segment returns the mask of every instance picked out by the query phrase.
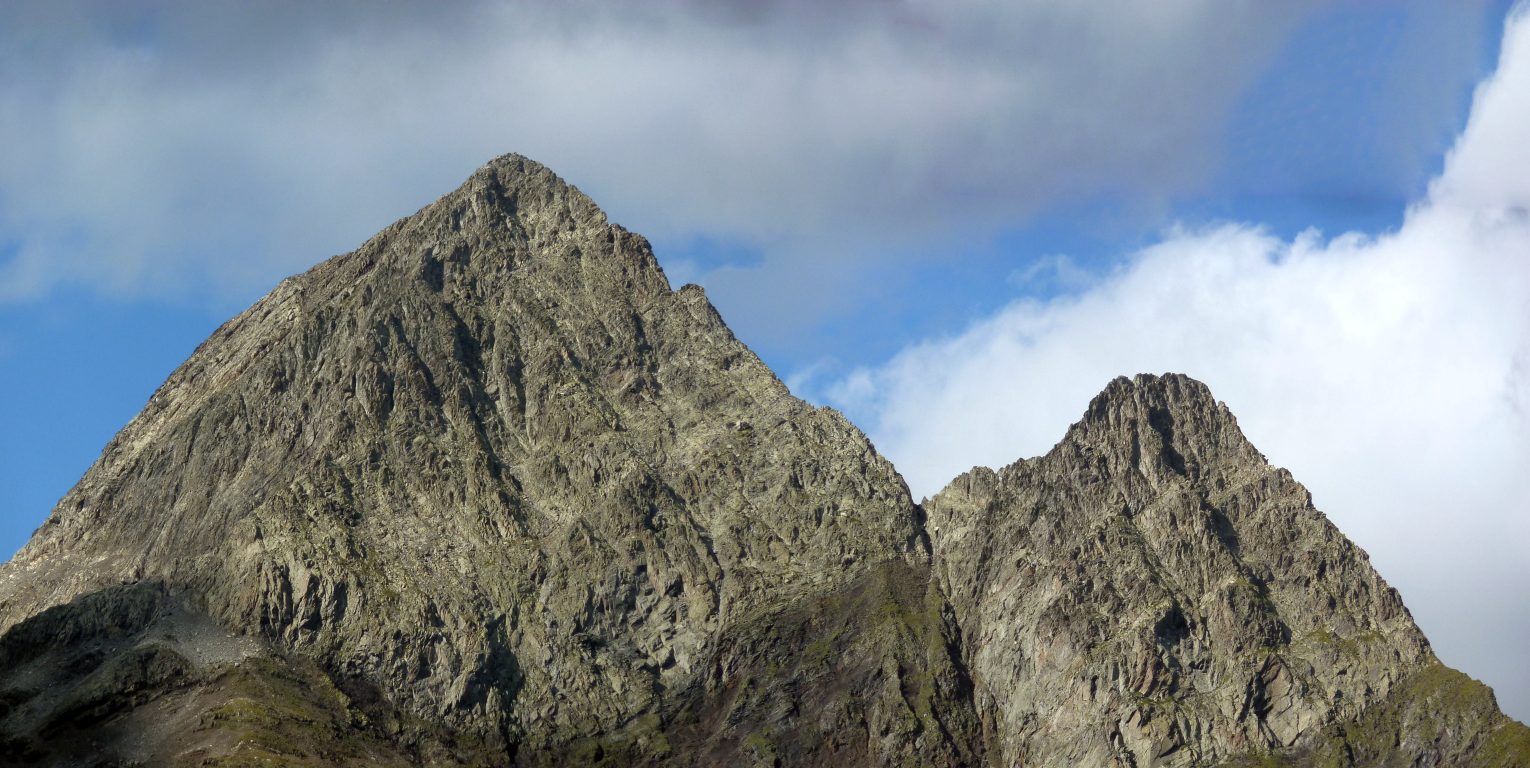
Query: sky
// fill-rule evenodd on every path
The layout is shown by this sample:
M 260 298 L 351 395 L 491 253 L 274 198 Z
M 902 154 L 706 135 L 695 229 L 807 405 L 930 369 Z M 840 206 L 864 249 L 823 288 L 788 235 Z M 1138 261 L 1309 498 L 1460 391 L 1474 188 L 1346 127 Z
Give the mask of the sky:
M 1288 467 L 1401 594 L 1443 660 L 1492 685 L 1509 714 L 1530 721 L 1530 601 L 1530 204 L 1530 21 L 1505 1 L 1131 0 L 1097 4 L 977 0 L 362 3 L 110 3 L 5 3 L 0 17 L 0 395 L 0 557 L 15 551 L 177 364 L 220 324 L 273 286 L 448 192 L 488 158 L 514 150 L 545 163 L 589 194 L 618 222 L 649 237 L 673 284 L 700 282 L 733 328 L 804 398 L 844 410 L 900 468 L 918 498 L 973 465 L 999 466 L 1047 451 L 1112 376 L 1175 370 L 1206 380 L 1273 464 Z

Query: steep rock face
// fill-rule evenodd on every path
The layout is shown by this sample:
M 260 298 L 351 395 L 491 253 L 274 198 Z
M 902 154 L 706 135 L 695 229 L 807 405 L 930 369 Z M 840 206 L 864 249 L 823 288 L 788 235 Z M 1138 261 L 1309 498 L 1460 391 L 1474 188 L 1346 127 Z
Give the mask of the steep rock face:
M 708 662 L 706 674 L 680 697 L 665 716 L 638 721 L 631 727 L 573 744 L 568 751 L 551 755 L 547 765 L 786 766 L 971 766 L 983 764 L 984 747 L 971 701 L 971 688 L 955 642 L 954 616 L 924 567 L 892 559 L 868 569 L 840 587 L 762 611 L 729 627 Z
M 1091 403 L 1084 417 L 1049 454 L 995 471 L 981 468 L 968 472 L 926 504 L 938 578 L 955 607 L 982 715 L 990 720 L 1001 762 L 1031 765 L 1205 765 L 1249 753 L 1312 752 L 1325 725 L 1357 719 L 1435 660 L 1396 593 L 1370 567 L 1365 556 L 1313 507 L 1308 493 L 1283 470 L 1270 466 L 1245 439 L 1232 415 L 1197 381 L 1173 375 L 1117 379 Z
M 728 330 L 696 286 L 672 293 L 645 240 L 609 223 L 589 199 L 531 160 L 509 155 L 480 169 L 461 188 L 349 253 L 288 281 L 214 334 L 164 385 L 0 576 L 0 630 L 46 608 L 115 584 L 153 579 L 229 626 L 256 629 L 347 678 L 386 690 L 403 705 L 477 734 L 537 749 L 584 734 L 607 732 L 657 707 L 665 691 L 685 684 L 729 622 L 805 591 L 830 589 L 878 558 L 923 562 L 908 491 L 893 469 L 841 415 L 799 402 Z
M 1438 664 L 1395 594 L 1284 471 L 1268 466 L 1202 385 L 1179 375 L 1115 380 L 1048 456 L 966 474 L 922 507 L 913 504 L 899 475 L 841 415 L 800 402 L 732 335 L 696 286 L 672 291 L 645 240 L 609 223 L 591 201 L 538 164 L 510 155 L 483 167 L 459 189 L 347 253 L 286 282 L 209 338 L 119 435 L 23 551 L 0 569 L 0 764 L 773 766 L 1530 765 L 1530 731 L 1504 718 L 1486 688 Z

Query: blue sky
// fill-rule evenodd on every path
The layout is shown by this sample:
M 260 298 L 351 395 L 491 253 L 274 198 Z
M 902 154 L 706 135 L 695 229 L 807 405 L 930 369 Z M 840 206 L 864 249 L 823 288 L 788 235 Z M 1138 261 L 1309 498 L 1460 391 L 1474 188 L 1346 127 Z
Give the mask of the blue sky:
M 1355 3 L 1317 9 L 1284 35 L 1269 61 L 1245 83 L 1200 151 L 1214 164 L 1204 178 L 1173 194 L 1104 188 L 1063 196 L 1000 225 L 913 247 L 894 269 L 881 269 L 867 294 L 813 316 L 810 327 L 772 333 L 779 321 L 768 308 L 756 324 L 751 300 L 738 298 L 750 315 L 735 328 L 786 376 L 813 366 L 820 374 L 885 358 L 914 339 L 954 331 L 1024 294 L 1045 296 L 1066 286 L 1051 280 L 1018 285 L 1014 279 L 1038 262 L 1063 254 L 1085 273 L 1102 274 L 1173 224 L 1202 224 L 1226 220 L 1255 222 L 1286 238 L 1313 227 L 1328 233 L 1384 231 L 1398 226 L 1408 205 L 1422 194 L 1466 120 L 1472 89 L 1494 66 L 1507 2 L 1493 4 Z M 760 263 L 760 249 L 745 242 L 685 234 L 656 241 L 659 252 L 685 262 L 684 279 L 703 278 L 709 269 Z M 713 299 L 727 312 L 732 284 L 711 287 Z
M 673 281 L 702 283 L 729 323 L 803 396 L 844 409 L 903 470 L 918 496 L 971 463 L 999 464 L 1045 450 L 1112 374 L 1178 368 L 1208 380 L 1274 462 L 1289 466 L 1401 591 L 1446 660 L 1495 685 L 1511 713 L 1530 718 L 1530 671 L 1516 650 L 1530 631 L 1524 602 L 1492 585 L 1525 584 L 1530 496 L 1499 460 L 1523 457 L 1524 302 L 1513 290 L 1530 251 L 1437 221 L 1450 206 L 1515 211 L 1515 161 L 1477 87 L 1497 70 L 1510 2 L 1144 2 L 1099 9 L 976 0 L 939 7 L 916 2 L 648 4 L 396 3 L 380 16 L 367 4 L 7 4 L 0 31 L 0 271 L 0 553 L 13 552 L 178 363 L 220 324 L 286 276 L 343 250 L 447 191 L 490 156 L 516 150 L 544 162 L 592 195 L 620 223 L 649 236 Z M 1481 422 L 1507 432 L 1437 459 L 1441 479 L 1428 486 L 1391 444 L 1454 445 Z M 1182 291 L 1203 282 L 1210 293 L 1252 291 L 1241 315 Z M 1442 275 L 1427 271 L 1497 247 L 1502 258 Z M 1282 314 L 1329 318 L 1333 342 Z M 981 426 L 928 404 L 949 402 L 985 416 Z M 1177 337 L 1163 306 L 1182 307 L 1190 321 Z M 1386 440 L 1326 436 L 1301 420 Z M 1488 490 L 1464 500 L 1447 492 L 1463 484 Z M 1415 563 L 1417 546 L 1434 546 L 1433 565 Z M 1509 103 L 1519 82 L 1504 78 L 1496 93 Z M 1162 332 L 1137 337 L 1148 312 Z

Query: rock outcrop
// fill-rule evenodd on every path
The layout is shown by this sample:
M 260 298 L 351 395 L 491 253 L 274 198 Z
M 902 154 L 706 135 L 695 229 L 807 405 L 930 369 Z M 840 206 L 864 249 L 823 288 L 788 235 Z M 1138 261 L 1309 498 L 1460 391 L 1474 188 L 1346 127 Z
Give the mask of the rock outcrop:
M 697 286 L 672 290 L 645 240 L 610 223 L 589 199 L 531 160 L 509 155 L 481 168 L 462 187 L 361 246 L 288 281 L 219 330 L 165 383 L 0 575 L 0 761 L 46 764 L 835 765 L 1208 765 L 1213 764 L 1520 765 L 1530 758 L 1530 732 L 1500 715 L 1487 689 L 1439 665 L 1399 599 L 1286 472 L 1269 467 L 1202 385 L 1179 375 L 1116 380 L 1050 454 L 996 471 L 975 469 L 920 506 L 891 465 L 838 413 L 801 402 L 730 332 Z

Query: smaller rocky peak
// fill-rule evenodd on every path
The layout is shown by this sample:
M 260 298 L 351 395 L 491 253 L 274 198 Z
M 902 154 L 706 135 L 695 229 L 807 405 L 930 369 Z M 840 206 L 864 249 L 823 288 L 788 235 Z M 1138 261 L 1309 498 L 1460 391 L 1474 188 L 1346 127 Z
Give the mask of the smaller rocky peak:
M 1166 473 L 1193 477 L 1210 464 L 1243 463 L 1264 464 L 1264 458 L 1247 440 L 1227 406 L 1216 399 L 1205 384 L 1184 374 L 1168 373 L 1117 377 L 1090 403 L 1083 417 L 1073 425 L 1059 447 L 1096 455 L 1114 455 L 1139 466 L 1149 477 Z
M 1221 407 L 1205 384 L 1184 374 L 1170 373 L 1159 375 L 1141 373 L 1132 377 L 1118 376 L 1109 383 L 1102 392 L 1092 399 L 1083 417 L 1084 421 L 1107 419 L 1125 409 L 1140 407 L 1144 405 L 1188 410 L 1216 410 Z
M 694 283 L 688 283 L 673 292 L 673 306 L 691 320 L 696 331 L 716 338 L 737 341 L 717 309 L 711 302 L 703 287 Z
M 1001 473 L 985 466 L 976 466 L 952 480 L 932 499 L 926 499 L 923 503 L 928 504 L 936 499 L 945 502 L 960 499 L 984 503 L 995 494 L 1002 480 Z M 1012 472 L 1014 467 L 1025 462 L 1022 461 L 1005 468 L 1004 472 Z
M 677 301 L 686 306 L 712 308 L 703 286 L 695 283 L 687 283 L 675 291 Z

